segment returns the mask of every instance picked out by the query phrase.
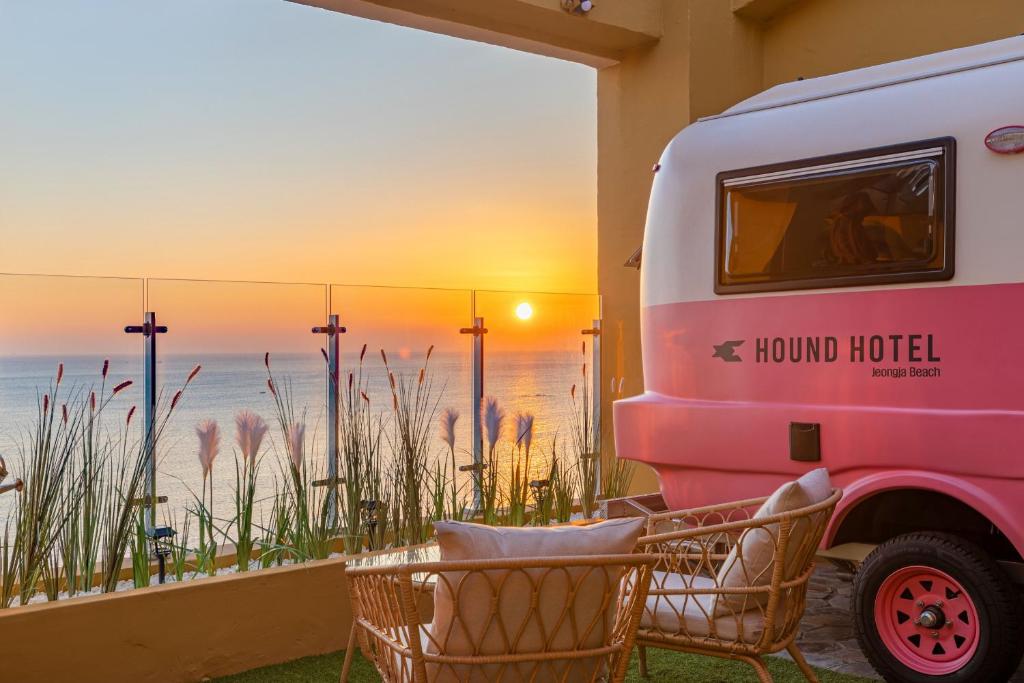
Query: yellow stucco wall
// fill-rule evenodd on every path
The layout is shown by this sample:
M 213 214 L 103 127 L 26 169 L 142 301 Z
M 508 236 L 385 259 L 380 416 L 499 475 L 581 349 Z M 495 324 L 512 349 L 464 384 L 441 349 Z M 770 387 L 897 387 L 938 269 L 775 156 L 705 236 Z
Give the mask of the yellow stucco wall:
M 578 61 L 598 68 L 598 283 L 604 298 L 603 388 L 614 378 L 624 378 L 625 396 L 643 391 L 639 335 L 639 275 L 622 264 L 641 243 L 653 165 L 672 136 L 695 118 L 717 112 L 769 86 L 799 77 L 813 77 L 1010 36 L 1024 31 L 1024 0 L 595 0 L 596 7 L 587 17 L 570 16 L 561 11 L 559 0 L 295 0 L 307 4 Z M 611 397 L 606 394 L 602 424 L 606 444 L 612 444 Z M 646 471 L 634 482 L 637 492 L 656 488 L 656 479 Z
M 1018 0 L 816 0 L 796 3 L 792 9 L 768 23 L 764 32 L 764 87 L 801 77 L 809 77 L 833 73 L 1017 35 L 1024 32 L 1024 4 Z

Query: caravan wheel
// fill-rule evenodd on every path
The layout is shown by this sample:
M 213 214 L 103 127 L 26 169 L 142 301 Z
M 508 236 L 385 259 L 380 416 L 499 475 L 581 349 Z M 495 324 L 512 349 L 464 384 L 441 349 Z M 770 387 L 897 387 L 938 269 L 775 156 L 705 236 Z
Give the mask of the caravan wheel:
M 858 640 L 872 665 L 885 680 L 910 683 L 947 682 L 1006 681 L 1018 667 L 1024 647 L 1024 629 L 1019 598 L 1014 587 L 999 567 L 983 550 L 956 536 L 936 533 L 915 533 L 897 537 L 878 547 L 862 564 L 855 579 L 853 603 Z

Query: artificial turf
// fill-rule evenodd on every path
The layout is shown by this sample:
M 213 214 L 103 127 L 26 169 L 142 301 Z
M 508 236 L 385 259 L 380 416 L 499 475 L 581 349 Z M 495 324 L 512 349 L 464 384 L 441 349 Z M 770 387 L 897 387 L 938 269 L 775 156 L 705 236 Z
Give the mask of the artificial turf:
M 638 673 L 635 656 L 626 679 L 631 683 L 713 683 L 756 682 L 757 678 L 750 667 L 742 663 L 648 648 L 648 679 L 641 678 Z M 339 652 L 322 656 L 308 657 L 283 664 L 254 670 L 218 679 L 216 683 L 338 683 L 344 653 Z M 766 660 L 776 683 L 805 683 L 805 679 L 792 662 L 769 656 Z M 350 678 L 350 683 L 377 683 L 380 679 L 372 664 L 357 655 Z M 864 683 L 867 679 L 818 669 L 818 675 L 822 683 Z

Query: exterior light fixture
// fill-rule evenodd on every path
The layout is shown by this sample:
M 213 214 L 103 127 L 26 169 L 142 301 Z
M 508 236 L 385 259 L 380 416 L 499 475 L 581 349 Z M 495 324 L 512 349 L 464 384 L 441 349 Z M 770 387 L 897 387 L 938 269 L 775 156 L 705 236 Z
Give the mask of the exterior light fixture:
M 989 150 L 1001 154 L 1015 154 L 1024 152 L 1024 126 L 1016 125 L 999 128 L 994 130 L 987 135 L 985 139 L 985 143 Z
M 551 483 L 549 479 L 533 480 L 528 483 L 532 490 L 536 503 L 536 509 L 539 511 L 545 507 L 545 502 L 549 497 Z M 535 524 L 538 517 L 534 517 Z
M 569 13 L 583 15 L 591 11 L 594 7 L 592 0 L 561 0 L 561 5 L 564 10 Z
M 166 560 L 172 553 L 172 544 L 176 531 L 170 527 L 156 527 L 148 526 L 145 531 L 146 535 L 153 546 L 153 553 L 156 557 L 158 561 L 158 580 L 160 584 L 164 584 L 166 576 Z
M 628 268 L 633 268 L 639 270 L 641 266 L 642 256 L 642 246 L 636 249 L 624 263 L 623 265 Z
M 368 537 L 368 549 L 373 551 L 373 540 L 378 524 L 378 501 L 372 499 L 360 500 L 360 516 Z

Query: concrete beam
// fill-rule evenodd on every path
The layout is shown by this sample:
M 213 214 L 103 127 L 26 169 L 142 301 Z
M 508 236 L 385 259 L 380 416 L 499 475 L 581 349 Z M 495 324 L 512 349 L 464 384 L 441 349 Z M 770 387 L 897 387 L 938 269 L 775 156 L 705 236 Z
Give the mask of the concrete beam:
M 678 0 L 596 0 L 594 9 L 585 15 L 569 14 L 561 8 L 561 0 L 288 0 L 293 2 L 381 21 L 574 61 L 601 68 L 622 60 L 631 51 L 653 45 L 661 38 L 662 3 Z
M 735 14 L 743 18 L 759 22 L 768 22 L 801 0 L 732 0 L 732 9 Z

